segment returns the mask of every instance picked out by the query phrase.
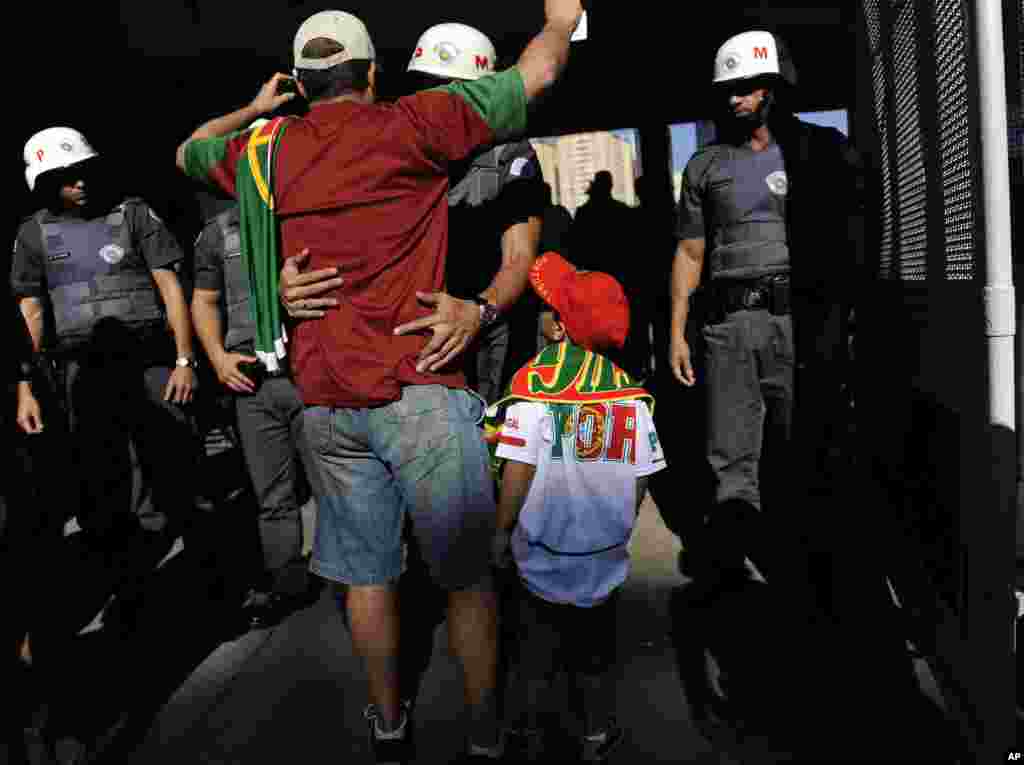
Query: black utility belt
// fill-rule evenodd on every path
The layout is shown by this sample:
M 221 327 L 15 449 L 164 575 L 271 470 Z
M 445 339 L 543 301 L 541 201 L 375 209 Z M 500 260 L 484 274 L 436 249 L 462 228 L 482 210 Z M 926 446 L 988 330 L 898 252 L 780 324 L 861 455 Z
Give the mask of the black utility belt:
M 719 280 L 712 283 L 710 292 L 713 306 L 719 312 L 729 313 L 742 310 L 766 310 L 772 314 L 778 315 L 789 314 L 791 310 L 791 299 L 790 280 L 787 274 L 748 280 Z

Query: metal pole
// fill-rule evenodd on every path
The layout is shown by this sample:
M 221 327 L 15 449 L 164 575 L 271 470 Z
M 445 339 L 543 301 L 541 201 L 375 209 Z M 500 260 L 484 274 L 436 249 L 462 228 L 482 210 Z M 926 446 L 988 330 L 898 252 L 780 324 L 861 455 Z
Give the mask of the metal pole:
M 1008 137 L 1007 132 L 1007 96 L 1005 76 L 1004 35 L 1001 0 L 975 0 L 975 9 L 981 148 L 982 209 L 985 237 L 986 286 L 984 291 L 986 326 L 989 348 L 990 424 L 1012 430 L 1016 429 L 1015 414 L 1016 388 L 1014 375 L 1015 299 L 1012 277 L 1012 249 Z
M 989 365 L 989 434 L 992 450 L 988 487 L 979 487 L 986 512 L 971 523 L 968 546 L 971 560 L 965 572 L 966 599 L 971 613 L 967 635 L 974 668 L 980 675 L 989 672 L 1002 674 L 1013 666 L 1011 648 L 1014 625 L 1011 590 L 1013 566 L 998 549 L 1006 530 L 1002 521 L 1013 507 L 1016 494 L 1016 475 L 1006 475 L 1017 447 L 1015 405 L 1018 394 L 1014 366 L 1016 320 L 1012 265 L 1012 238 L 1005 54 L 1006 39 L 1001 0 L 974 0 L 979 119 L 981 188 L 986 281 L 984 299 Z M 1013 741 L 1013 718 L 1008 706 L 1014 697 L 1012 679 L 999 678 L 987 688 L 975 677 L 973 681 L 983 725 L 975 728 L 978 762 L 1001 756 Z

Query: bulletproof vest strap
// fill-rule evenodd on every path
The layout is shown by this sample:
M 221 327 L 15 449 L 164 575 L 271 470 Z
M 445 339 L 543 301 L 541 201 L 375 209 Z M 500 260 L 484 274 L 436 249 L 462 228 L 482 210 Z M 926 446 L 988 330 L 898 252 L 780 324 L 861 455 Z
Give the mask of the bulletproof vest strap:
M 224 299 L 227 322 L 227 330 L 225 338 L 225 349 L 236 350 L 242 345 L 251 343 L 255 340 L 256 328 L 250 310 L 250 287 L 249 278 L 241 252 L 240 228 L 237 210 L 228 210 L 215 218 L 221 232 L 223 244 Z
M 496 198 L 501 191 L 501 167 L 500 163 L 503 146 L 498 146 L 474 158 L 465 176 L 449 190 L 448 199 L 450 208 L 462 204 L 472 207 L 476 207 Z

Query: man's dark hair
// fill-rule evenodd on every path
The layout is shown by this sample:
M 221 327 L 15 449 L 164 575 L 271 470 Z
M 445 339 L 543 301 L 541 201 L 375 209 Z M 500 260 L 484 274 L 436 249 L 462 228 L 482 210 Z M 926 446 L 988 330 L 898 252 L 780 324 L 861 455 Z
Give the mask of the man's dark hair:
M 296 74 L 306 91 L 309 102 L 330 99 L 351 93 L 364 92 L 369 86 L 369 73 L 372 62 L 368 59 L 353 59 L 323 70 L 298 69 Z M 302 49 L 302 56 L 312 59 L 324 59 L 341 52 L 345 49 L 336 41 L 320 37 L 309 41 Z

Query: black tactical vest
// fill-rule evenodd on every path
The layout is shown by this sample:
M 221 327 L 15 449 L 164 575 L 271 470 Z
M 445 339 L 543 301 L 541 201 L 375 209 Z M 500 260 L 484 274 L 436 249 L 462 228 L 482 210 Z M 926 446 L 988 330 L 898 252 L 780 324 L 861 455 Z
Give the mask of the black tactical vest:
M 68 347 L 88 340 L 97 322 L 105 318 L 114 318 L 130 326 L 160 322 L 163 318 L 162 304 L 142 253 L 135 248 L 131 231 L 126 220 L 126 208 L 131 202 L 125 201 L 105 216 L 86 221 L 63 218 L 56 221 L 43 210 L 34 216 L 41 229 L 45 260 L 46 278 L 55 321 L 55 330 L 60 346 Z
M 225 340 L 225 348 L 230 351 L 236 351 L 243 345 L 253 345 L 257 331 L 249 307 L 250 296 L 249 277 L 241 253 L 240 228 L 240 216 L 238 208 L 234 207 L 216 216 L 214 220 L 222 235 L 222 247 L 224 286 L 224 301 L 227 320 L 227 328 Z
M 788 193 L 788 182 L 780 149 L 776 143 L 761 153 L 722 145 L 709 172 L 707 190 L 713 222 L 709 266 L 712 278 L 752 278 L 789 271 L 790 264 L 786 225 L 786 200 Z

